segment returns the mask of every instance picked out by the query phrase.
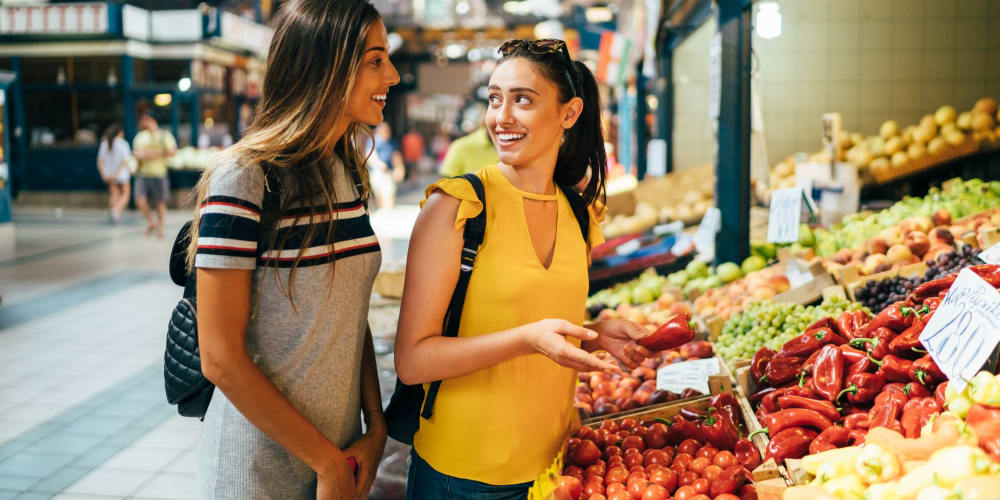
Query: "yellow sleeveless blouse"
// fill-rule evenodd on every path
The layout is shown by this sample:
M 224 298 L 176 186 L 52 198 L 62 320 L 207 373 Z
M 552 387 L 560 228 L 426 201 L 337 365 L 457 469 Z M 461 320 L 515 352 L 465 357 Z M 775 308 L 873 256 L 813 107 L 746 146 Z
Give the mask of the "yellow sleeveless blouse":
M 515 358 L 483 370 L 442 381 L 431 420 L 422 419 L 414 440 L 415 451 L 436 470 L 447 475 L 497 485 L 506 485 L 533 481 L 554 460 L 570 422 L 576 371 L 562 367 L 540 353 Z M 486 335 L 544 319 L 559 318 L 580 325 L 585 318 L 585 302 L 588 295 L 588 249 L 570 205 L 560 190 L 554 195 L 538 195 L 517 189 L 495 165 L 477 172 L 484 185 L 487 219 L 485 236 L 472 273 L 458 333 L 459 337 Z M 545 269 L 533 248 L 523 206 L 523 199 L 558 201 L 557 232 L 550 268 Z M 426 196 L 439 189 L 461 201 L 455 227 L 462 230 L 466 219 L 478 215 L 483 208 L 470 184 L 462 179 L 443 179 L 427 188 Z M 603 211 L 590 207 L 590 247 L 604 242 L 598 223 L 603 217 Z M 577 346 L 580 340 L 569 338 Z

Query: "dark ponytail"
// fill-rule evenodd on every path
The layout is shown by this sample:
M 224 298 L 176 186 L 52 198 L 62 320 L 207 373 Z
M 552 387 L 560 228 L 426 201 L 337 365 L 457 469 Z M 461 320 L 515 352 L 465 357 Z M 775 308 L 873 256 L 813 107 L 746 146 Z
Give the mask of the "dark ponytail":
M 104 134 L 104 138 L 107 144 L 108 149 L 111 150 L 113 147 L 113 142 L 115 138 L 121 131 L 121 126 L 116 123 L 112 123 L 106 130 Z
M 559 91 L 559 100 L 563 103 L 569 102 L 575 95 L 583 99 L 583 110 L 573 127 L 565 131 L 563 142 L 559 149 L 554 176 L 555 183 L 567 187 L 575 186 L 585 178 L 589 169 L 592 176 L 581 194 L 584 207 L 592 205 L 597 199 L 604 203 L 607 164 L 603 132 L 601 125 L 601 112 L 600 95 L 596 79 L 587 66 L 580 61 L 571 61 L 571 67 L 567 68 L 568 56 L 559 53 L 541 54 L 526 50 L 515 50 L 503 59 L 523 58 L 534 63 L 540 74 L 555 84 Z

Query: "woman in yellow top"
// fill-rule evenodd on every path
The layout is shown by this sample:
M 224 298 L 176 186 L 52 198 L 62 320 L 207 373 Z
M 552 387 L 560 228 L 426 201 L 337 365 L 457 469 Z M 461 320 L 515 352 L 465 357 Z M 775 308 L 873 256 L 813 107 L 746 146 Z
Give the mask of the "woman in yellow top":
M 597 224 L 603 215 L 598 199 L 603 197 L 606 165 L 597 85 L 592 73 L 581 63 L 571 61 L 563 41 L 508 41 L 500 50 L 504 56 L 491 77 L 485 124 L 497 147 L 500 163 L 477 172 L 485 187 L 486 233 L 472 272 L 457 338 L 441 337 L 443 318 L 459 274 L 459 261 L 464 223 L 483 209 L 470 184 L 463 179 L 444 179 L 431 186 L 411 239 L 396 347 L 395 367 L 402 383 L 413 384 L 442 380 L 431 419 L 422 419 L 415 437 L 407 488 L 407 499 L 520 498 L 558 452 L 570 422 L 576 370 L 610 370 L 613 366 L 588 352 L 605 349 L 632 367 L 650 354 L 632 341 L 646 334 L 623 319 L 582 326 L 588 289 L 589 248 L 604 241 Z M 589 169 L 592 174 L 580 196 L 590 209 L 589 243 L 584 241 L 575 215 L 556 183 L 571 186 L 583 181 Z

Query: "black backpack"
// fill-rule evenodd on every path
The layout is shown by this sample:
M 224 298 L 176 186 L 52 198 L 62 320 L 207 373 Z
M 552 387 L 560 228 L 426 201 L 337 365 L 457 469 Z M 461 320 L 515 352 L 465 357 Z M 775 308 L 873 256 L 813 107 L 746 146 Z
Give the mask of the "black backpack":
M 444 318 L 442 336 L 449 337 L 457 336 L 466 293 L 478 250 L 482 243 L 486 228 L 486 203 L 483 183 L 474 173 L 460 176 L 471 184 L 483 207 L 477 216 L 466 221 L 463 236 L 464 241 L 460 257 L 460 274 Z M 420 418 L 428 419 L 432 417 L 434 402 L 442 381 L 435 381 L 431 383 L 425 396 L 422 384 L 409 385 L 402 383 L 397 377 L 395 389 L 385 410 L 385 416 L 388 427 L 388 435 L 399 442 L 412 445 L 414 436 L 420 425 Z M 589 240 L 589 214 L 580 195 L 574 188 L 559 184 L 575 215 L 585 242 Z

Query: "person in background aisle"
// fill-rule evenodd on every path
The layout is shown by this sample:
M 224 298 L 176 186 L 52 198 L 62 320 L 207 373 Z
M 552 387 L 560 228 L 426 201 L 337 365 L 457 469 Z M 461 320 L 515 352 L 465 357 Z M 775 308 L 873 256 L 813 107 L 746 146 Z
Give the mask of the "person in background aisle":
M 401 138 L 401 146 L 403 158 L 406 166 L 406 174 L 405 179 L 408 180 L 414 176 L 420 163 L 425 158 L 426 147 L 423 135 L 414 128 L 412 128 Z
M 477 130 L 452 142 L 442 162 L 439 172 L 443 177 L 453 177 L 476 172 L 488 165 L 492 165 L 498 162 L 497 152 L 490 135 L 484 127 L 479 127 Z
M 597 83 L 587 66 L 570 58 L 564 42 L 514 40 L 501 46 L 502 58 L 491 76 L 485 124 L 498 152 L 499 162 L 478 171 L 485 190 L 486 234 L 475 258 L 457 338 L 441 336 L 442 322 L 459 276 L 464 224 L 484 209 L 470 183 L 463 178 L 444 179 L 430 186 L 411 238 L 396 342 L 395 365 L 399 379 L 405 384 L 423 384 L 442 379 L 430 420 L 421 418 L 415 435 L 408 478 L 407 499 L 524 499 L 530 486 L 558 452 L 573 412 L 573 391 L 578 371 L 611 370 L 613 365 L 590 352 L 604 349 L 632 368 L 651 353 L 634 342 L 646 333 L 628 320 L 609 320 L 582 326 L 589 285 L 588 273 L 590 249 L 604 241 L 599 225 L 604 213 L 605 161 Z M 581 193 L 571 187 L 585 177 L 589 166 L 593 174 Z M 579 212 L 570 206 L 569 195 L 581 199 Z M 589 220 L 586 239 L 582 233 L 580 220 Z
M 122 214 L 128 204 L 130 197 L 130 173 L 129 162 L 132 156 L 128 143 L 124 138 L 124 133 L 119 124 L 112 124 L 106 130 L 99 146 L 97 162 L 99 172 L 109 191 L 109 216 L 112 223 L 116 225 L 120 223 Z
M 217 386 L 201 430 L 198 478 L 202 499 L 268 499 L 331 500 L 367 498 L 387 440 L 371 333 L 366 322 L 373 284 L 382 257 L 365 205 L 368 189 L 364 147 L 358 137 L 382 121 L 388 91 L 400 78 L 389 58 L 387 31 L 376 9 L 366 0 L 289 0 L 282 4 L 276 18 L 258 107 L 243 139 L 219 155 L 198 184 L 199 209 L 194 220 L 187 264 L 196 269 L 199 344 L 203 374 Z
M 140 119 L 140 131 L 133 140 L 133 148 L 138 164 L 135 180 L 135 193 L 136 203 L 142 212 L 147 222 L 146 236 L 155 232 L 158 238 L 163 236 L 163 226 L 166 214 L 166 204 L 169 197 L 169 184 L 167 178 L 167 159 L 173 156 L 177 150 L 176 141 L 170 132 L 160 129 L 155 119 L 150 114 L 144 114 Z
M 375 128 L 374 139 L 374 150 L 368 160 L 368 166 L 373 189 L 379 209 L 391 209 L 395 204 L 396 184 L 402 180 L 405 174 L 405 167 L 402 155 L 392 138 L 391 128 L 385 123 L 381 123 Z

